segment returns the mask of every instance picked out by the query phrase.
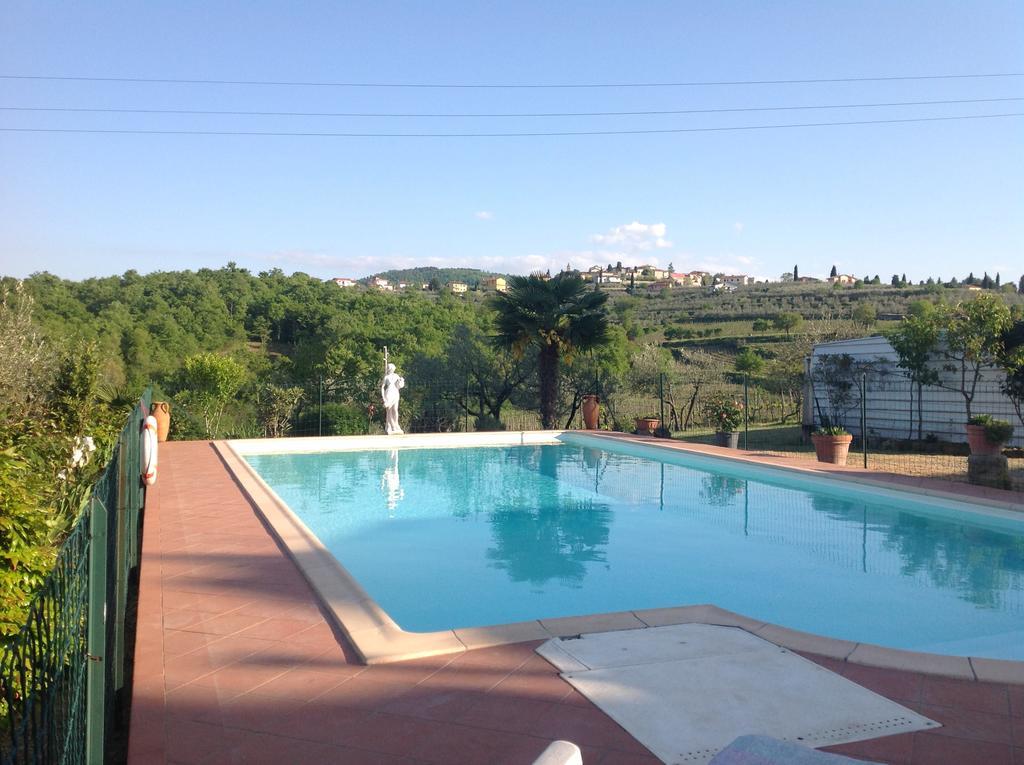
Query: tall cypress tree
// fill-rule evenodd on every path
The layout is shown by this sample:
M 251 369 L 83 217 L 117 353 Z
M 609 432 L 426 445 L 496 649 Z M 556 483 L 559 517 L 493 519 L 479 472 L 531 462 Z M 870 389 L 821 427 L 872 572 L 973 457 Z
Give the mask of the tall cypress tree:
M 796 281 L 799 279 L 798 266 L 794 264 L 793 275 L 794 281 Z
M 830 278 L 833 278 L 837 276 L 837 269 L 836 265 L 833 265 L 831 269 L 830 276 Z

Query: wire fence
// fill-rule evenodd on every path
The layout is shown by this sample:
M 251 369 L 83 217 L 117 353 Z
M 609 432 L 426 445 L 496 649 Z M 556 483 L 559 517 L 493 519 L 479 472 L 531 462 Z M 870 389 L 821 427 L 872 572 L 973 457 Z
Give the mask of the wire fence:
M 151 392 L 147 390 L 124 426 L 111 459 L 95 486 L 81 515 L 59 551 L 55 567 L 31 604 L 26 624 L 0 649 L 0 764 L 17 765 L 44 763 L 99 765 L 107 760 L 131 657 L 126 635 L 130 580 L 139 560 L 140 514 L 146 494 L 139 478 L 142 425 L 151 404 Z
M 765 455 L 817 459 L 811 432 L 826 424 L 843 427 L 854 436 L 847 464 L 898 474 L 961 481 L 971 480 L 970 450 L 966 434 L 967 400 L 962 392 L 948 387 L 920 385 L 898 373 L 886 372 L 825 376 L 819 375 L 796 381 L 771 380 L 726 371 L 685 378 L 657 374 L 645 385 L 626 386 L 598 380 L 593 385 L 601 401 L 598 428 L 626 432 L 648 432 L 693 443 L 726 444 L 718 432 L 713 404 L 732 403 L 738 413 L 735 446 Z M 486 430 L 532 430 L 541 429 L 537 392 L 520 389 L 499 397 L 491 385 L 468 380 L 410 380 L 401 395 L 400 422 L 406 432 L 460 432 Z M 352 395 L 329 392 L 318 381 L 307 391 L 291 425 L 290 435 L 309 436 L 383 433 L 384 412 L 371 391 L 354 404 Z M 1007 465 L 977 482 L 1024 492 L 1024 422 L 998 381 L 981 379 L 969 392 L 972 415 L 986 414 L 1017 426 L 1002 450 Z M 557 427 L 571 429 L 584 429 L 583 388 L 560 390 Z M 641 418 L 658 421 L 648 431 Z

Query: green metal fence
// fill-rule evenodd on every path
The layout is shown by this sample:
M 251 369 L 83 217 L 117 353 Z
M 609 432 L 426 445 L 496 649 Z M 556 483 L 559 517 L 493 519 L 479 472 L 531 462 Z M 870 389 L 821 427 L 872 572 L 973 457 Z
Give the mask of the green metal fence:
M 27 621 L 15 639 L 0 652 L 0 696 L 4 708 L 0 723 L 0 765 L 15 765 L 43 763 L 100 765 L 105 759 L 115 720 L 115 702 L 124 687 L 128 656 L 125 640 L 129 580 L 139 560 L 140 515 L 146 495 L 140 479 L 142 427 L 152 399 L 149 389 L 129 417 L 103 475 L 95 485 L 85 509 L 60 550 L 55 567 L 32 604 Z

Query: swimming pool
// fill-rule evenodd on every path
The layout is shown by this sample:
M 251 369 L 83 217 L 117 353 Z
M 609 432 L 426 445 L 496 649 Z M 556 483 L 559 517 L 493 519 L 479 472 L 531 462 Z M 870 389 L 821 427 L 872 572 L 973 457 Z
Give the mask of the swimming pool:
M 835 638 L 940 654 L 1024 660 L 1024 520 L 990 511 L 966 512 L 953 503 L 903 492 L 884 491 L 725 460 L 568 433 L 558 443 L 242 455 L 251 466 L 392 619 L 405 630 L 420 632 L 602 612 L 709 603 L 758 619 Z

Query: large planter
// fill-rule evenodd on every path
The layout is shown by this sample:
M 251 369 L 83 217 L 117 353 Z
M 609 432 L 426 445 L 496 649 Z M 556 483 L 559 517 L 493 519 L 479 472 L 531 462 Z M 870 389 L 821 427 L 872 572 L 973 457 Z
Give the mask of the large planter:
M 840 465 L 846 464 L 851 443 L 853 438 L 851 434 L 838 435 L 834 436 L 817 434 L 812 434 L 811 438 L 814 445 L 818 462 Z
M 157 424 L 158 442 L 165 442 L 168 436 L 170 421 L 170 414 L 169 403 L 162 401 L 152 401 L 150 413 L 155 417 Z
M 732 449 L 738 449 L 739 438 L 740 434 L 739 431 L 725 432 L 715 432 L 715 445 Z
M 986 428 L 982 425 L 975 425 L 967 424 L 966 429 L 967 437 L 970 448 L 971 454 L 978 455 L 997 455 L 1001 454 L 1003 443 L 989 441 L 986 434 Z
M 588 394 L 583 397 L 582 411 L 585 429 L 594 430 L 598 429 L 600 410 L 599 400 L 597 394 Z
M 660 418 L 637 418 L 635 422 L 636 428 L 636 433 L 642 435 L 654 435 L 654 432 L 660 427 Z

